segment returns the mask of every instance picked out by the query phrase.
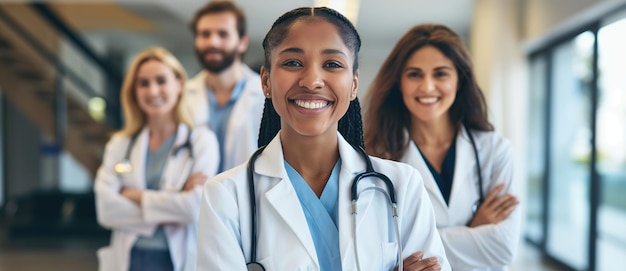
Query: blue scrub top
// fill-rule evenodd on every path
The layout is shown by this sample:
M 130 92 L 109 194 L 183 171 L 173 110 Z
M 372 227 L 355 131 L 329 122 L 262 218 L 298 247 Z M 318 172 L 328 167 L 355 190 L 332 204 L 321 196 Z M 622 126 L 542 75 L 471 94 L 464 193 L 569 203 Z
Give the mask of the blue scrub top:
M 319 199 L 315 193 L 297 171 L 286 162 L 284 162 L 287 174 L 296 192 L 305 215 L 310 232 L 314 243 L 321 271 L 335 270 L 341 266 L 341 255 L 339 246 L 338 215 L 338 202 L 339 174 L 341 166 L 341 159 L 339 159 L 335 165 L 320 198 Z
M 159 190 L 162 173 L 175 140 L 175 133 L 162 143 L 162 145 L 153 153 L 148 147 L 146 159 L 146 169 L 145 173 L 146 183 L 146 189 L 153 190 Z M 168 250 L 168 245 L 164 230 L 162 226 L 158 226 L 153 235 L 149 237 L 139 236 L 134 246 L 136 248 L 152 250 Z
M 234 88 L 229 101 L 222 107 L 218 106 L 216 97 L 210 89 L 208 91 L 209 105 L 209 127 L 216 135 L 219 145 L 220 157 L 224 157 L 224 145 L 227 128 L 234 106 L 243 91 L 245 84 L 245 77 L 237 82 Z M 223 161 L 226 159 L 221 159 L 218 168 L 218 174 L 228 169 L 223 168 Z

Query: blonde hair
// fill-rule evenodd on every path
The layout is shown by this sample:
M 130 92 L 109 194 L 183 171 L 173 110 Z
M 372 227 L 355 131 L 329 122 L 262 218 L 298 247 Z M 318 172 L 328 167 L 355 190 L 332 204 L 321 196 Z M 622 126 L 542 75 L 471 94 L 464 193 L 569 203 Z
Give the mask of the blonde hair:
M 176 78 L 180 80 L 182 89 L 177 103 L 174 109 L 174 117 L 176 122 L 185 124 L 191 128 L 193 124 L 190 114 L 185 107 L 185 93 L 184 88 L 187 77 L 185 70 L 179 61 L 167 50 L 161 47 L 152 47 L 143 50 L 135 57 L 126 73 L 122 86 L 120 96 L 124 118 L 124 127 L 117 133 L 124 136 L 132 136 L 138 133 L 145 125 L 147 121 L 145 113 L 139 107 L 135 93 L 136 77 L 139 68 L 145 63 L 151 60 L 159 61 L 169 67 L 174 73 Z

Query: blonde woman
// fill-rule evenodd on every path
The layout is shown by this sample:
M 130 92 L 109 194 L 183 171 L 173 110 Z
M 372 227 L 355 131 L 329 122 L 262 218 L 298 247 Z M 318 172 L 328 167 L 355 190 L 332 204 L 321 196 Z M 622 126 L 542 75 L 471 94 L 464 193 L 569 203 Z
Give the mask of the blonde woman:
M 196 254 L 196 224 L 203 183 L 210 177 L 216 174 L 219 161 L 219 151 L 215 135 L 208 128 L 198 127 L 192 130 L 192 123 L 183 106 L 186 73 L 177 59 L 165 49 L 156 47 L 144 50 L 135 57 L 125 77 L 121 92 L 121 99 L 125 122 L 123 129 L 114 135 L 107 144 L 102 164 L 97 173 L 95 184 L 96 203 L 98 222 L 104 227 L 112 230 L 110 246 L 100 249 L 98 253 L 100 270 L 194 270 Z

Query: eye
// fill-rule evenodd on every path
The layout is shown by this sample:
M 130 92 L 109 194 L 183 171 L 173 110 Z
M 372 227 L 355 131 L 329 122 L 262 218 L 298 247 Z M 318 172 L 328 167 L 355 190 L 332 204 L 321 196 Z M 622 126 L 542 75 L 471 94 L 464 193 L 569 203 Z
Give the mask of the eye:
M 199 36 L 203 38 L 209 38 L 210 36 L 210 32 L 208 31 L 202 31 L 198 33 Z
M 440 78 L 447 77 L 448 75 L 448 73 L 446 72 L 441 71 L 437 71 L 436 73 L 435 71 L 435 77 Z
M 227 38 L 228 36 L 228 32 L 226 31 L 219 31 L 219 33 L 218 33 L 221 39 L 222 38 Z
M 290 67 L 302 67 L 302 64 L 298 61 L 294 60 L 290 60 L 285 62 L 284 61 L 283 66 Z
M 421 73 L 417 71 L 410 71 L 406 73 L 406 77 L 411 78 L 416 78 L 421 77 Z
M 137 86 L 140 87 L 148 87 L 150 83 L 149 84 L 149 80 L 143 79 L 139 79 L 137 82 Z
M 166 81 L 165 77 L 157 77 L 156 82 L 158 83 L 156 84 L 163 85 L 167 83 L 167 79 Z
M 328 62 L 324 64 L 324 68 L 336 69 L 343 68 L 343 65 L 342 67 L 341 63 L 334 61 L 330 61 L 332 62 Z

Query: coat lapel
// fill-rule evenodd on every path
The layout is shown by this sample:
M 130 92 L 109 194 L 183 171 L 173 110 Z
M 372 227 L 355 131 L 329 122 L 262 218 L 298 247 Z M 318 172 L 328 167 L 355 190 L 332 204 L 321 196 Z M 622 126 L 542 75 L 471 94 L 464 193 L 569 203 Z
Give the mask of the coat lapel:
M 359 195 L 357 202 L 357 213 L 355 222 L 352 213 L 351 190 L 355 177 L 360 173 L 365 173 L 366 165 L 363 159 L 357 151 L 338 133 L 340 156 L 342 160 L 342 167 L 340 171 L 339 182 L 338 209 L 340 245 L 342 263 L 348 262 L 354 253 L 353 241 L 354 223 L 356 223 L 357 233 L 359 227 L 363 224 L 365 216 L 370 210 L 370 206 L 374 194 L 374 190 Z M 363 191 L 366 188 L 374 186 L 375 182 L 371 182 L 365 179 L 359 182 L 357 192 Z
M 470 193 L 476 189 L 472 187 L 475 179 L 471 172 L 476 168 L 476 161 L 473 147 L 465 129 L 461 128 L 456 140 L 456 153 L 454 174 L 450 199 L 450 207 L 451 209 L 458 204 L 465 202 L 462 198 L 466 198 L 467 193 Z
M 251 121 L 250 116 L 242 117 L 232 117 L 242 113 L 236 113 L 238 112 L 248 112 L 251 108 L 255 108 L 255 105 L 249 103 L 257 103 L 260 99 L 252 99 L 248 98 L 257 95 L 263 95 L 260 87 L 261 85 L 260 78 L 254 74 L 254 72 L 246 65 L 242 65 L 243 73 L 242 80 L 244 80 L 244 84 L 242 92 L 238 99 L 233 106 L 231 117 L 227 126 L 227 135 L 234 135 L 238 133 L 247 132 L 245 131 L 240 131 L 241 127 L 247 127 Z M 225 146 L 225 152 L 232 152 L 232 146 L 237 145 L 233 140 L 239 139 L 234 137 L 226 137 L 224 142 Z M 262 117 L 258 115 L 258 122 L 260 123 Z
M 189 154 L 190 148 L 184 147 L 186 148 L 179 149 L 188 142 L 190 130 L 186 125 L 180 123 L 178 126 L 174 143 L 168 155 L 167 161 L 161 179 L 161 185 L 167 189 L 177 191 L 182 188 L 191 172 L 193 160 L 191 159 Z M 173 151 L 178 151 L 175 156 Z
M 431 200 L 437 200 L 442 207 L 447 205 L 440 190 L 425 161 L 422 155 L 417 147 L 411 139 L 408 148 L 404 156 L 401 161 L 410 165 L 417 169 L 422 175 L 426 189 L 427 189 L 432 197 L 431 196 Z M 456 179 L 456 173 L 455 176 Z
M 281 142 L 280 141 L 280 131 L 275 138 L 268 145 L 264 151 L 258 158 L 255 164 L 255 173 L 271 178 L 269 180 L 265 178 L 260 178 L 256 180 L 256 186 L 257 194 L 262 190 L 264 194 L 270 205 L 278 214 L 289 228 L 293 231 L 307 251 L 312 260 L 319 265 L 314 243 L 311 236 L 305 216 L 296 193 L 287 175 L 284 165 L 284 160 Z M 272 187 L 268 183 L 260 184 L 259 182 L 275 182 L 271 180 L 277 180 Z M 260 187 L 270 187 L 266 190 Z M 261 220 L 263 215 L 259 214 Z
M 146 186 L 145 176 L 146 158 L 148 148 L 149 138 L 149 131 L 147 128 L 143 128 L 137 136 L 131 151 L 130 162 L 133 166 L 130 176 L 131 178 L 126 180 L 127 185 L 130 187 L 144 189 Z
M 187 82 L 186 91 L 186 102 L 189 106 L 188 108 L 193 119 L 194 125 L 207 125 L 209 116 L 209 104 L 207 95 L 206 91 L 207 87 L 204 80 L 206 72 L 202 71 Z

